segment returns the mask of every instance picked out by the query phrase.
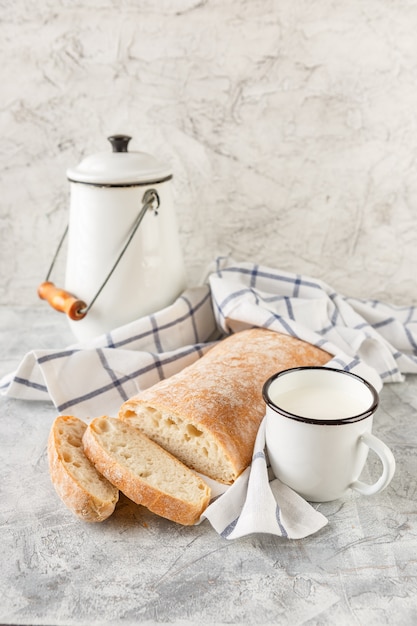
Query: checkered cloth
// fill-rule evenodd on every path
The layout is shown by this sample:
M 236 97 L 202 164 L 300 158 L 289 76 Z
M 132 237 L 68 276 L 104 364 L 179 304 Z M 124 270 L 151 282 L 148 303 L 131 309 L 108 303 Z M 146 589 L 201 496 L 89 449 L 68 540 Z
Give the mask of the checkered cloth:
M 327 351 L 334 356 L 329 365 L 358 373 L 380 389 L 383 383 L 401 381 L 405 373 L 417 373 L 417 313 L 415 307 L 398 307 L 373 300 L 361 300 L 340 295 L 324 283 L 315 279 L 249 263 L 234 263 L 226 259 L 218 259 L 210 270 L 204 285 L 186 290 L 172 306 L 119 328 L 88 343 L 74 345 L 62 350 L 33 350 L 24 357 L 17 370 L 0 381 L 0 390 L 3 395 L 28 400 L 52 400 L 59 413 L 70 413 L 86 419 L 102 414 L 116 415 L 122 402 L 144 389 L 173 374 L 198 359 L 221 337 L 255 325 L 295 336 Z M 252 464 L 232 486 L 209 506 L 204 514 L 220 534 L 231 539 L 252 532 L 268 532 L 291 538 L 302 537 L 317 531 L 328 521 L 306 502 L 278 481 L 269 481 L 264 451 L 264 426 L 259 431 Z

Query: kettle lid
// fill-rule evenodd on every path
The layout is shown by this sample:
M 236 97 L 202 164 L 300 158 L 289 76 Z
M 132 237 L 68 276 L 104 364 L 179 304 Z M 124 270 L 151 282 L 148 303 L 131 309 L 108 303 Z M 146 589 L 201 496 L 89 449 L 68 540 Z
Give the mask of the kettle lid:
M 153 184 L 171 179 L 172 175 L 171 169 L 151 155 L 143 152 L 133 151 L 128 153 L 128 144 L 132 137 L 125 135 L 114 135 L 108 138 L 112 146 L 112 152 L 102 152 L 91 155 L 85 158 L 75 167 L 67 170 L 67 177 L 70 181 L 102 186 L 120 186 Z

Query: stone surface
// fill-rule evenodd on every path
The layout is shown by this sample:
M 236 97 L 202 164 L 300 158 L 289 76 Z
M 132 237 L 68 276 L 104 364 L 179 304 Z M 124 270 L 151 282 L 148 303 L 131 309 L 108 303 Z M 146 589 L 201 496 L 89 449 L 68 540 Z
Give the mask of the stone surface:
M 46 441 L 55 413 L 53 405 L 0 398 L 0 465 L 2 469 L 0 508 L 1 569 L 0 574 L 0 623 L 17 625 L 94 626 L 170 623 L 175 624 L 255 624 L 364 626 L 411 625 L 417 622 L 417 523 L 416 512 L 417 484 L 416 426 L 417 412 L 417 378 L 409 375 L 404 383 L 385 385 L 381 395 L 381 405 L 375 418 L 374 431 L 393 449 L 398 469 L 390 486 L 379 495 L 368 498 L 352 494 L 340 501 L 318 505 L 330 522 L 322 531 L 303 540 L 291 541 L 266 535 L 254 535 L 231 543 L 219 537 L 207 522 L 188 529 L 159 518 L 122 497 L 114 515 L 104 523 L 88 525 L 76 519 L 63 505 L 54 492 L 47 470 Z M 71 339 L 64 317 L 49 311 L 0 307 L 0 376 L 11 370 L 28 350 L 37 347 L 64 347 Z M 373 481 L 379 473 L 379 461 L 371 456 L 363 479 Z
M 132 135 L 131 149 L 148 151 L 172 165 L 175 200 L 190 283 L 198 281 L 207 263 L 218 255 L 230 254 L 238 260 L 248 260 L 319 277 L 345 295 L 378 297 L 402 304 L 417 301 L 414 269 L 417 263 L 416 83 L 417 63 L 417 3 L 370 0 L 345 3 L 332 0 L 254 0 L 166 0 L 162 2 L 95 0 L 89 2 L 6 0 L 1 3 L 0 40 L 1 65 L 0 150 L 0 303 L 16 305 L 37 305 L 36 287 L 44 278 L 68 217 L 69 186 L 64 173 L 84 156 L 108 148 L 106 137 L 119 131 Z

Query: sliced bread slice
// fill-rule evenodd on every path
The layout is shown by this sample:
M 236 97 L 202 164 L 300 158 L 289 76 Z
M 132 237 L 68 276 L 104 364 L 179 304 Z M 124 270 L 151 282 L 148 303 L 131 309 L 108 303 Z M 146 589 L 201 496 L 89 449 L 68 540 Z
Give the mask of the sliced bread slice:
M 103 416 L 93 420 L 84 433 L 83 442 L 85 453 L 98 470 L 102 474 L 131 500 L 146 507 L 158 515 L 183 525 L 193 525 L 198 519 L 210 501 L 210 489 L 202 479 L 190 469 L 137 429 L 119 419 Z
M 113 512 L 119 497 L 119 491 L 99 473 L 84 453 L 82 438 L 88 425 L 75 416 L 58 416 L 52 425 L 48 440 L 48 455 L 50 475 L 53 484 L 58 495 L 68 508 L 80 518 L 88 522 L 101 522 L 110 516 Z

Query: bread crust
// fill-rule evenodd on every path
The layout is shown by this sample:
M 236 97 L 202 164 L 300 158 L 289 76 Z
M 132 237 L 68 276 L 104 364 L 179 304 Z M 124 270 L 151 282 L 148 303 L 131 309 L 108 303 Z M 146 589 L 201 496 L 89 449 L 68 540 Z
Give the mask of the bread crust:
M 50 476 L 56 492 L 65 505 L 79 518 L 87 522 L 101 522 L 108 518 L 114 511 L 119 496 L 118 489 L 108 484 L 109 497 L 104 499 L 93 491 L 88 484 L 78 478 L 71 468 L 71 464 L 65 460 L 65 456 L 62 435 L 60 431 L 69 427 L 76 432 L 74 444 L 82 449 L 82 435 L 87 427 L 83 421 L 73 416 L 57 416 L 51 428 L 48 439 L 47 447 Z M 90 472 L 98 472 L 86 456 L 84 461 Z M 104 480 L 98 473 L 97 475 L 98 480 Z
M 222 472 L 210 473 L 200 465 L 198 457 L 192 460 L 182 455 L 181 450 L 171 449 L 159 439 L 158 431 L 152 432 L 147 428 L 146 434 L 165 447 L 188 465 L 218 481 L 232 483 L 250 463 L 257 431 L 265 412 L 265 406 L 262 396 L 262 384 L 273 374 L 288 368 L 304 365 L 323 365 L 332 358 L 330 354 L 297 338 L 261 328 L 253 328 L 236 333 L 221 341 L 196 362 L 174 375 L 141 392 L 124 403 L 119 410 L 119 418 L 143 429 L 143 421 L 139 414 L 142 407 L 150 407 L 162 414 L 175 416 L 178 420 L 194 426 L 201 432 L 211 434 L 231 469 L 226 479 Z
M 168 474 L 173 465 L 186 474 L 186 480 L 199 486 L 199 500 L 194 502 L 166 492 L 159 488 L 152 485 L 129 467 L 129 463 L 123 463 L 112 450 L 108 449 L 100 436 L 101 425 L 102 419 L 121 424 L 117 419 L 103 416 L 92 421 L 84 433 L 83 442 L 85 453 L 97 469 L 101 473 L 124 494 L 134 502 L 144 506 L 157 515 L 183 525 L 192 525 L 196 523 L 209 503 L 211 494 L 210 488 L 194 472 L 139 431 L 128 424 L 123 425 L 128 431 L 132 442 L 141 437 L 147 449 L 146 454 L 156 460 L 161 460 Z

